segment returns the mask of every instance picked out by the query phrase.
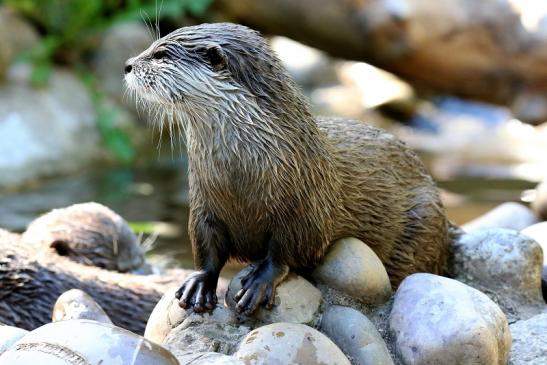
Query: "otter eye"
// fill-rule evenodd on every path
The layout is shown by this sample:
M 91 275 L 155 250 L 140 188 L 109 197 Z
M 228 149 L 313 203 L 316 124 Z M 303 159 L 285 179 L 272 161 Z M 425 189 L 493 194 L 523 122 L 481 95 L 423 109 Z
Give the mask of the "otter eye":
M 167 56 L 167 52 L 164 50 L 158 50 L 154 52 L 152 56 L 153 58 L 158 60 L 161 59 L 165 58 Z

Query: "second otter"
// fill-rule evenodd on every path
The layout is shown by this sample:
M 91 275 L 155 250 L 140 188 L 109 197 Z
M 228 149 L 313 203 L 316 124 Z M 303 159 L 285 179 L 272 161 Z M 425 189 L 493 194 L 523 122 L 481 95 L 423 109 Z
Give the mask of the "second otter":
M 242 281 L 242 289 L 236 296 L 238 311 L 249 315 L 261 305 L 272 307 L 276 288 L 291 269 L 314 268 L 324 256 L 331 242 L 339 238 L 353 236 L 365 241 L 384 263 L 394 287 L 407 275 L 417 272 L 443 273 L 446 267 L 450 229 L 435 185 L 416 155 L 401 142 L 388 133 L 354 120 L 312 117 L 303 96 L 259 33 L 241 25 L 223 23 L 193 26 L 180 29 L 154 42 L 146 51 L 127 61 L 125 78 L 128 88 L 158 111 L 172 119 L 181 119 L 186 131 L 189 161 L 190 201 L 189 229 L 197 271 L 185 281 L 177 294 L 182 307 L 201 311 L 213 308 L 217 301 L 214 293 L 221 268 L 229 258 L 251 262 L 253 269 Z

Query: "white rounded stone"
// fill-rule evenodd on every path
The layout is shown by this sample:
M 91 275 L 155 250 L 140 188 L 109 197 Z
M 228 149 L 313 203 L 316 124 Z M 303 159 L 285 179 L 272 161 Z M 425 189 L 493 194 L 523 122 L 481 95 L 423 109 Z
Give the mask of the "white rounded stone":
M 521 204 L 513 202 L 507 202 L 500 205 L 481 216 L 465 224 L 460 227 L 467 232 L 472 232 L 484 229 L 495 228 L 503 228 L 516 230 L 520 230 L 538 222 L 536 215 L 532 211 L 532 210 Z
M 54 322 L 72 319 L 84 319 L 93 320 L 104 323 L 112 324 L 112 322 L 108 316 L 96 301 L 86 293 L 84 291 L 77 289 L 72 289 L 62 294 L 57 300 L 54 306 L 52 314 L 52 321 Z
M 510 328 L 513 339 L 513 344 L 510 356 L 511 365 L 543 365 L 547 364 L 547 312 L 537 315 L 527 320 L 519 321 L 511 325 Z
M 349 360 L 335 344 L 324 335 L 309 326 L 292 323 L 274 323 L 256 329 L 251 332 L 242 340 L 238 350 L 234 356 L 247 364 L 258 365 L 281 364 L 332 365 L 350 365 Z
M 385 268 L 380 260 L 371 248 L 361 241 L 355 238 L 345 238 L 334 242 L 329 251 L 323 260 L 313 273 L 313 277 L 319 282 L 349 295 L 366 303 L 373 304 L 381 304 L 385 302 L 390 298 L 392 291 L 388 275 Z
M 469 364 L 482 365 L 506 365 L 511 345 L 511 337 L 506 317 L 498 306 L 484 294 L 458 281 L 430 274 L 419 274 L 410 275 L 401 284 L 396 292 L 389 324 L 395 340 L 395 346 L 404 364 L 437 365 Z
M 325 334 L 347 354 L 351 357 L 354 365 L 394 365 L 384 341 L 372 322 L 363 314 L 356 310 L 348 307 L 338 306 L 331 306 L 325 311 L 321 320 L 320 330 Z
M 178 360 L 166 349 L 149 341 L 138 335 L 113 325 L 87 320 L 67 320 L 47 324 L 34 330 L 23 337 L 8 350 L 0 356 L 0 365 L 26 365 L 30 364 L 51 365 L 115 364 L 134 365 L 179 365 Z
M 28 331 L 17 327 L 2 325 L 0 323 L 0 355 L 12 346 L 17 341 L 28 333 Z
M 453 257 L 451 271 L 454 278 L 486 293 L 497 303 L 502 307 L 511 320 L 526 319 L 542 311 L 545 306 L 541 291 L 541 278 L 543 265 L 542 249 L 533 239 L 516 231 L 505 229 L 496 228 L 477 231 L 461 235 L 452 245 Z
M 274 306 L 271 310 L 260 307 L 252 316 L 265 324 L 279 322 L 303 323 L 308 324 L 314 321 L 318 313 L 322 297 L 321 293 L 318 289 L 305 279 L 293 273 L 289 273 L 283 282 L 277 286 L 274 302 Z M 229 308 L 234 309 L 236 304 L 234 300 L 234 296 L 241 288 L 241 280 L 251 269 L 247 267 L 242 270 L 231 280 L 226 294 L 225 301 Z

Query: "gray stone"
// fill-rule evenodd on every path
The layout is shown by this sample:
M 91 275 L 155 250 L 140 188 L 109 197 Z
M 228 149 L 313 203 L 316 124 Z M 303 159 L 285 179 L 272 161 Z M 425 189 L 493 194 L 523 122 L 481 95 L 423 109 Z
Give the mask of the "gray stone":
M 270 310 L 260 307 L 252 316 L 264 324 L 278 322 L 285 322 L 309 324 L 315 320 L 318 313 L 322 297 L 320 291 L 305 279 L 290 272 L 286 279 L 277 287 L 274 302 L 274 307 Z M 237 273 L 231 281 L 225 297 L 225 301 L 229 308 L 234 309 L 236 304 L 233 298 L 237 292 L 241 289 L 241 280 L 250 270 L 249 266 Z
M 510 328 L 513 339 L 513 344 L 510 356 L 511 365 L 543 365 L 547 364 L 547 312 L 535 316 L 527 320 L 519 321 L 511 325 Z
M 542 311 L 545 307 L 541 292 L 542 256 L 541 247 L 531 238 L 515 231 L 504 229 L 488 229 L 461 235 L 453 244 L 453 263 L 451 270 L 454 278 L 482 291 L 489 295 L 494 301 L 498 303 L 509 317 L 511 322 L 518 319 L 525 319 Z
M 23 329 L 11 326 L 1 325 L 0 323 L 0 355 L 10 348 L 11 346 L 28 333 L 28 331 Z
M 237 324 L 237 319 L 230 311 L 223 307 L 219 306 L 211 313 L 207 313 L 202 315 L 198 314 L 193 314 L 192 310 L 187 310 L 180 308 L 178 300 L 175 296 L 175 292 L 179 289 L 178 285 L 169 288 L 160 300 L 156 305 L 151 314 L 147 323 L 144 335 L 145 338 L 159 344 L 163 343 L 169 333 L 180 325 L 190 316 L 202 316 L 209 321 L 214 322 L 232 324 Z M 184 276 L 185 271 L 177 276 Z M 220 286 L 227 285 L 221 281 Z M 217 295 L 220 293 L 217 289 Z
M 96 125 L 96 112 L 87 89 L 76 77 L 66 71 L 54 70 L 47 86 L 38 90 L 29 85 L 30 71 L 26 65 L 16 65 L 11 68 L 7 83 L 0 87 L 0 171 L 0 186 L 14 186 L 41 176 L 65 173 L 78 170 L 87 165 L 104 157 L 102 144 Z
M 396 348 L 404 364 L 443 365 L 463 364 L 490 365 L 495 364 L 506 365 L 511 345 L 511 337 L 506 317 L 498 306 L 484 294 L 455 280 L 429 274 L 420 273 L 409 276 L 401 284 L 396 292 L 389 325 L 395 341 Z
M 278 364 L 335 365 L 350 365 L 349 360 L 335 344 L 320 332 L 306 325 L 291 323 L 275 323 L 255 329 L 242 340 L 238 350 L 233 356 L 248 364 L 259 365 Z
M 215 352 L 226 354 L 233 353 L 242 337 L 246 335 L 251 329 L 237 323 L 230 309 L 223 307 L 216 307 L 212 313 L 199 314 L 188 311 L 187 316 L 182 323 L 169 332 L 162 343 L 167 348 L 178 358 L 186 356 L 190 353 Z
M 392 291 L 388 275 L 384 266 L 374 252 L 363 242 L 355 238 L 345 238 L 337 241 L 332 245 L 324 259 L 314 271 L 313 276 L 318 282 L 334 288 L 346 294 L 369 304 L 381 304 L 385 302 L 390 298 Z
M 521 233 L 528 236 L 533 239 L 541 246 L 543 253 L 543 258 L 542 281 L 542 287 L 543 297 L 546 302 L 547 300 L 547 222 L 540 222 L 524 229 Z
M 181 364 L 188 365 L 244 365 L 245 363 L 238 359 L 232 356 L 221 354 L 214 352 L 190 352 L 179 354 L 177 358 Z
M 467 232 L 473 232 L 479 230 L 491 228 L 503 228 L 515 230 L 520 230 L 538 222 L 538 219 L 532 210 L 521 204 L 512 202 L 507 202 L 500 205 L 481 216 L 465 224 L 460 227 Z
M 108 316 L 96 301 L 86 293 L 84 291 L 77 289 L 73 289 L 64 293 L 57 299 L 52 312 L 52 322 L 74 319 L 85 319 L 92 320 L 104 323 L 112 324 L 112 322 Z
M 23 52 L 37 46 L 39 39 L 38 35 L 35 29 L 8 7 L 0 6 L 0 80 L 4 77 L 8 68 L 15 60 L 15 58 Z
M 536 194 L 534 200 L 531 205 L 532 208 L 536 215 L 542 220 L 547 220 L 547 181 L 540 183 L 536 188 Z
M 325 311 L 321 320 L 320 330 L 325 334 L 350 357 L 354 365 L 394 365 L 384 341 L 372 322 L 363 314 L 356 310 L 348 307 L 338 306 L 331 306 Z
M 47 324 L 34 330 L 23 337 L 7 351 L 0 355 L 0 365 L 26 365 L 30 364 L 51 365 L 117 364 L 138 365 L 179 365 L 178 360 L 166 349 L 147 340 L 142 337 L 121 328 L 108 324 L 81 319 L 56 322 Z

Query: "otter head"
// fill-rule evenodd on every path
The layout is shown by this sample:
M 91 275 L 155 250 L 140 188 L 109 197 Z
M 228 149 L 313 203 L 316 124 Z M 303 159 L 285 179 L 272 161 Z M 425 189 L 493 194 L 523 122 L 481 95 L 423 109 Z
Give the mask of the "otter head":
M 215 23 L 198 25 L 179 29 L 154 42 L 150 47 L 139 55 L 128 60 L 125 66 L 125 79 L 128 89 L 136 95 L 137 99 L 155 105 L 162 114 L 171 111 L 182 112 L 183 116 L 194 116 L 190 119 L 210 119 L 211 115 L 249 114 L 251 109 L 254 113 L 262 114 L 260 110 L 272 110 L 276 102 L 283 104 L 301 98 L 292 82 L 276 57 L 259 33 L 244 26 L 228 23 Z

